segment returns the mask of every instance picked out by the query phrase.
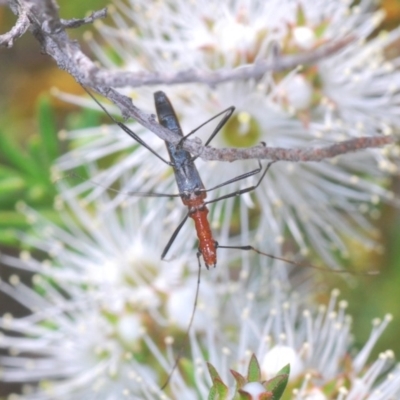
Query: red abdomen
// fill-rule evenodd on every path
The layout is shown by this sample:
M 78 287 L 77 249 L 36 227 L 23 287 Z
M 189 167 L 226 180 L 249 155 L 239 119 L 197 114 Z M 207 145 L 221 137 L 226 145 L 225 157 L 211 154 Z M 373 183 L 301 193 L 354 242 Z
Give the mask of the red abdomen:
M 189 215 L 194 221 L 198 239 L 199 241 L 199 250 L 203 257 L 207 268 L 216 266 L 217 259 L 216 254 L 216 242 L 213 238 L 209 222 L 207 218 L 208 210 L 204 203 L 205 193 L 193 198 L 182 199 L 183 203 L 189 208 Z

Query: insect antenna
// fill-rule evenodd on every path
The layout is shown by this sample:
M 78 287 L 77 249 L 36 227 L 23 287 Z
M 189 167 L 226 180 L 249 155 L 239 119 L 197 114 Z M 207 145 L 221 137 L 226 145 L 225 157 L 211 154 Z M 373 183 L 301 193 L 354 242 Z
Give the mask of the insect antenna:
M 111 115 L 108 111 L 94 96 L 86 87 L 82 86 L 82 87 L 96 103 L 105 113 L 110 119 L 116 123 L 119 127 L 136 141 L 140 144 L 146 148 L 153 154 L 167 165 L 172 166 L 175 164 L 165 159 L 161 156 L 145 142 L 134 132 L 126 126 L 126 125 L 119 121 Z
M 199 296 L 201 276 L 201 260 L 200 262 L 201 253 L 197 252 L 198 266 L 198 270 L 196 288 L 195 297 L 194 299 L 192 311 L 189 322 L 184 335 L 184 340 L 178 349 L 178 353 L 176 357 L 173 365 L 165 381 L 160 388 L 160 390 L 164 390 L 168 385 L 183 355 L 183 352 L 189 340 L 189 334 L 193 324 L 197 307 Z
M 346 269 L 346 270 L 322 267 L 307 263 L 298 262 L 284 258 L 285 257 L 276 256 L 272 254 L 264 252 L 250 245 L 238 246 L 229 246 L 221 245 L 217 244 L 217 248 L 226 249 L 235 249 L 247 251 L 252 251 L 260 255 L 268 257 L 274 260 L 282 261 L 282 262 L 298 267 L 304 268 L 308 268 L 322 271 L 326 273 L 345 274 L 358 275 L 369 276 L 378 275 L 379 271 L 375 270 L 363 271 L 358 271 Z
M 112 188 L 108 186 L 84 177 L 76 172 L 71 171 L 67 173 L 63 176 L 57 178 L 53 180 L 53 183 L 66 179 L 71 178 L 76 178 L 82 181 L 88 182 L 95 186 L 103 188 L 108 192 L 122 194 L 127 196 L 140 197 L 163 197 L 172 198 L 182 196 L 179 193 L 171 194 L 155 192 L 150 192 L 128 191 L 121 191 L 117 189 Z

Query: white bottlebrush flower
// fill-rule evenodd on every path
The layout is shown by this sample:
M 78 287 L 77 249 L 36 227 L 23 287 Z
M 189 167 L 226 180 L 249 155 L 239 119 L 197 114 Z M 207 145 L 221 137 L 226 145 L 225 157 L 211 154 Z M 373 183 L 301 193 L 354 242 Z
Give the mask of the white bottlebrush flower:
M 173 355 L 164 355 L 156 348 L 170 348 L 170 335 L 177 336 L 178 342 L 184 340 L 194 306 L 197 283 L 198 265 L 194 250 L 184 230 L 178 244 L 181 251 L 168 262 L 161 261 L 160 256 L 170 233 L 169 225 L 175 224 L 177 214 L 158 199 L 132 202 L 116 211 L 104 194 L 89 206 L 76 197 L 60 182 L 61 194 L 56 203 L 60 226 L 47 220 L 39 214 L 23 205 L 18 206 L 32 224 L 33 232 L 22 236 L 24 243 L 49 258 L 39 261 L 24 250 L 19 258 L 2 255 L 0 260 L 16 270 L 7 282 L 0 282 L 0 290 L 22 305 L 28 312 L 27 317 L 15 318 L 7 312 L 0 320 L 0 349 L 9 352 L 0 356 L 0 380 L 34 385 L 23 388 L 27 399 L 51 399 L 95 398 L 112 399 L 119 395 L 140 399 L 146 393 L 162 393 L 159 389 L 171 367 Z M 217 276 L 211 272 L 202 276 L 197 308 L 191 329 L 192 333 L 204 334 L 223 301 L 218 296 L 225 284 L 216 280 Z M 33 289 L 22 283 L 17 274 L 20 269 L 33 273 Z
M 236 311 L 238 318 L 236 329 L 230 329 L 228 338 L 224 334 L 224 329 L 219 328 L 216 335 L 209 341 L 206 353 L 209 357 L 209 361 L 216 369 L 224 382 L 228 387 L 232 398 L 236 390 L 230 370 L 234 370 L 245 376 L 251 355 L 255 354 L 260 364 L 262 381 L 273 378 L 280 369 L 290 362 L 291 370 L 289 384 L 287 390 L 292 390 L 292 397 L 284 397 L 299 400 L 349 400 L 396 399 L 400 394 L 400 370 L 395 366 L 393 353 L 389 351 L 381 354 L 377 360 L 369 367 L 366 362 L 374 345 L 392 318 L 388 314 L 383 321 L 374 321 L 374 327 L 368 340 L 358 354 L 352 350 L 351 318 L 344 313 L 348 303 L 342 301 L 337 303 L 338 291 L 334 289 L 328 307 L 321 306 L 317 312 L 307 309 L 307 304 L 295 295 L 289 295 L 279 283 L 275 282 L 269 289 L 267 298 L 257 300 L 253 293 L 248 293 L 247 304 L 241 304 L 242 308 Z M 201 345 L 191 336 L 193 356 L 197 366 L 196 381 L 197 387 L 204 388 L 200 398 L 206 398 L 208 385 L 204 383 L 208 378 L 205 372 L 204 359 Z
M 70 192 L 65 185 L 60 185 L 63 194 L 57 199 L 55 207 L 64 229 L 46 219 L 38 213 L 20 204 L 20 209 L 34 226 L 34 234 L 22 237 L 23 241 L 28 245 L 47 254 L 48 260 L 39 262 L 22 252 L 24 267 L 33 273 L 42 273 L 52 279 L 77 287 L 84 285 L 103 293 L 105 298 L 109 296 L 108 289 L 118 290 L 124 288 L 129 292 L 129 286 L 138 288 L 153 286 L 154 290 L 164 291 L 180 281 L 190 260 L 196 272 L 196 257 L 190 257 L 190 243 L 181 243 L 182 253 L 171 254 L 172 263 L 159 263 L 163 247 L 168 241 L 171 229 L 175 227 L 177 213 L 169 210 L 165 203 L 146 199 L 146 204 L 141 200 L 126 206 L 117 214 L 104 194 L 90 208 Z M 59 265 L 67 265 L 69 268 L 54 268 Z M 186 237 L 184 228 L 180 240 Z M 149 293 L 149 300 L 156 298 Z M 18 261 L 14 265 L 18 267 Z
M 185 288 L 194 283 L 191 277 L 176 276 L 179 283 L 167 282 L 172 286 L 157 298 L 166 300 L 166 307 L 154 298 L 157 294 L 153 280 L 134 285 L 123 267 L 119 274 L 127 279 L 121 281 L 106 273 L 100 278 L 78 280 L 75 276 L 80 265 L 81 275 L 85 276 L 84 265 L 90 266 L 99 254 L 108 250 L 105 242 L 93 242 L 71 226 L 76 242 L 64 230 L 51 228 L 59 242 L 63 240 L 68 253 L 59 245 L 54 247 L 53 262 L 40 263 L 25 255 L 19 260 L 3 256 L 2 260 L 11 266 L 36 272 L 33 281 L 35 290 L 29 288 L 13 274 L 8 282 L 0 282 L 0 290 L 16 300 L 31 313 L 19 319 L 5 313 L 0 319 L 0 347 L 9 354 L 0 356 L 0 380 L 25 383 L 22 395 L 14 398 L 33 400 L 58 398 L 64 400 L 79 398 L 96 399 L 130 398 L 135 399 L 173 399 L 181 397 L 190 400 L 207 398 L 212 384 L 206 370 L 205 361 L 210 361 L 234 394 L 233 382 L 229 375 L 229 368 L 245 373 L 251 353 L 257 354 L 264 379 L 270 379 L 284 364 L 291 362 L 290 388 L 294 390 L 293 399 L 311 399 L 319 390 L 328 399 L 371 399 L 370 393 L 400 394 L 400 371 L 394 370 L 385 381 L 378 380 L 391 364 L 393 356 L 388 352 L 369 368 L 365 367 L 367 358 L 390 318 L 386 317 L 383 323 L 376 322 L 370 338 L 358 354 L 351 353 L 350 318 L 345 314 L 346 302 L 337 302 L 338 292 L 334 290 L 329 304 L 315 312 L 309 310 L 310 305 L 304 297 L 291 292 L 286 280 L 281 282 L 265 269 L 265 274 L 218 283 L 212 280 L 209 273 L 203 275 L 193 329 L 186 340 L 183 318 L 188 318 L 187 310 L 192 308 L 196 284 L 192 288 L 192 297 Z M 165 391 L 159 390 L 175 361 L 178 350 L 188 340 L 190 352 L 185 352 L 185 367 L 174 372 Z M 148 274 L 154 269 L 140 258 L 137 262 L 132 261 L 131 269 L 144 268 Z M 347 397 L 329 397 L 325 389 L 332 386 L 335 381 L 337 392 L 347 392 Z M 81 211 L 73 207 L 80 222 L 86 222 Z M 111 232 L 116 233 L 117 228 L 109 214 Z M 41 241 L 36 241 L 36 247 L 48 251 Z M 45 233 L 43 222 L 37 221 L 40 232 Z M 119 242 L 124 243 L 124 232 L 119 232 Z M 99 274 L 106 269 L 97 261 Z M 144 239 L 151 239 L 144 228 Z M 83 252 L 83 246 L 88 250 L 93 247 L 90 253 Z M 177 342 L 174 352 L 171 344 Z M 74 258 L 83 259 L 78 264 Z M 122 268 L 114 262 L 114 268 Z
M 16 270 L 7 282 L 0 282 L 0 290 L 25 308 L 28 314 L 21 318 L 15 318 L 8 312 L 0 318 L 0 349 L 8 353 L 0 355 L 0 381 L 23 383 L 24 399 L 59 399 L 91 398 L 114 399 L 116 395 L 131 398 L 169 398 L 159 389 L 172 367 L 177 352 L 172 350 L 172 339 L 176 338 L 176 349 L 182 347 L 194 304 L 197 282 L 197 261 L 191 244 L 182 231 L 180 248 L 187 250 L 169 262 L 161 262 L 160 255 L 168 235 L 168 226 L 177 216 L 157 199 L 132 202 L 116 211 L 104 194 L 88 206 L 72 194 L 60 181 L 61 194 L 55 203 L 61 226 L 47 220 L 38 213 L 21 204 L 20 209 L 32 224 L 33 232 L 21 236 L 26 245 L 48 258 L 40 261 L 24 250 L 19 258 L 2 255 L 0 260 Z M 230 282 L 218 280 L 213 270 L 203 274 L 193 323 L 190 334 L 198 336 L 200 342 L 204 342 L 213 330 L 212 326 L 223 314 L 226 326 L 232 325 L 233 315 L 226 313 Z M 189 393 L 186 398 L 194 398 L 194 390 L 179 374 L 172 385 L 177 394 Z M 33 289 L 21 282 L 18 276 L 19 269 L 33 273 Z M 241 285 L 248 280 L 242 275 Z
M 383 54 L 399 37 L 400 29 L 370 39 L 382 18 L 382 11 L 376 10 L 374 1 L 363 0 L 357 5 L 344 1 L 291 2 L 263 1 L 153 2 L 138 1 L 133 4 L 116 1 L 118 12 L 112 7 L 110 14 L 116 27 L 98 24 L 100 34 L 117 55 L 126 70 L 143 72 L 154 71 L 163 74 L 186 69 L 213 70 L 224 69 L 228 70 L 270 58 L 270 47 L 279 47 L 281 55 L 301 53 L 330 41 L 348 38 L 350 42 L 336 53 L 300 70 L 276 73 L 267 72 L 263 78 L 222 83 L 208 87 L 198 84 L 139 88 L 124 92 L 131 95 L 136 105 L 153 112 L 152 91 L 164 89 L 174 105 L 186 133 L 228 106 L 233 105 L 238 109 L 212 143 L 217 147 L 246 147 L 265 141 L 269 146 L 289 147 L 318 146 L 364 135 L 371 136 L 392 133 L 398 128 L 400 73 L 397 68 L 398 60 L 387 61 Z M 274 164 L 255 194 L 261 215 L 254 236 L 249 237 L 249 209 L 255 207 L 253 197 L 247 194 L 240 197 L 241 244 L 251 244 L 273 253 L 276 242 L 281 243 L 285 227 L 306 255 L 311 247 L 333 266 L 339 266 L 331 252 L 333 248 L 342 256 L 347 256 L 346 237 L 356 239 L 369 248 L 374 248 L 374 242 L 369 235 L 374 230 L 369 218 L 376 215 L 376 204 L 382 201 L 398 204 L 392 193 L 383 188 L 387 175 L 398 171 L 386 150 L 371 150 L 320 163 L 292 164 L 281 162 Z M 99 174 L 96 179 L 106 186 L 122 177 L 125 191 L 149 190 L 175 192 L 170 170 L 124 133 L 110 126 L 108 135 L 92 130 L 72 132 L 70 138 L 92 137 L 60 160 L 59 169 L 69 170 L 89 159 L 96 160 L 125 149 L 130 153 Z M 203 162 L 199 159 L 198 164 L 206 187 L 210 187 L 256 168 L 257 162 Z M 229 231 L 234 199 L 212 204 L 212 217 L 216 225 L 222 220 L 220 244 L 230 244 Z M 135 123 L 132 127 L 152 148 L 166 156 L 163 143 Z M 218 197 L 255 183 L 257 176 L 252 180 L 240 181 L 214 191 L 210 196 Z M 98 58 L 108 67 L 114 66 L 106 51 L 90 38 L 91 45 Z M 215 125 L 211 123 L 199 133 L 203 140 Z M 96 185 L 89 200 L 103 190 Z M 115 203 L 121 201 L 124 195 L 116 196 Z M 134 168 L 135 174 L 127 176 Z
M 26 244 L 48 256 L 49 260 L 39 261 L 24 251 L 19 259 L 1 255 L 1 260 L 12 267 L 33 272 L 33 288 L 26 287 L 16 274 L 0 284 L 0 290 L 26 308 L 28 315 L 17 319 L 8 313 L 0 318 L 0 350 L 0 380 L 25 383 L 23 399 L 172 399 L 207 399 L 211 384 L 204 361 L 211 361 L 234 393 L 230 367 L 244 374 L 252 352 L 260 362 L 263 379 L 271 379 L 284 364 L 290 363 L 292 399 L 385 400 L 400 396 L 400 371 L 395 368 L 390 350 L 368 367 L 366 363 L 372 348 L 391 318 L 375 322 L 370 338 L 358 354 L 351 346 L 351 318 L 345 314 L 347 302 L 337 302 L 338 292 L 333 291 L 329 304 L 314 311 L 312 305 L 288 288 L 287 278 L 279 281 L 279 269 L 264 267 L 271 262 L 262 257 L 252 264 L 245 256 L 240 275 L 226 266 L 233 252 L 221 250 L 218 269 L 203 275 L 194 323 L 187 337 L 185 331 L 191 317 L 197 287 L 197 262 L 189 224 L 185 225 L 171 251 L 172 262 L 160 262 L 160 254 L 184 211 L 165 198 L 140 199 L 126 196 L 129 191 L 173 192 L 172 171 L 152 161 L 149 152 L 112 127 L 108 136 L 93 129 L 75 132 L 77 150 L 60 160 L 59 169 L 66 170 L 86 164 L 92 180 L 68 190 L 64 185 L 56 208 L 62 225 L 50 224 L 37 213 L 21 207 L 35 226 L 34 234 L 23 238 Z M 186 132 L 231 103 L 239 109 L 215 139 L 216 146 L 245 146 L 264 141 L 273 146 L 296 147 L 341 140 L 362 134 L 377 135 L 396 129 L 397 82 L 400 75 L 380 55 L 398 36 L 397 30 L 385 38 L 369 39 L 380 16 L 372 11 L 373 1 L 362 0 L 352 7 L 345 1 L 290 2 L 232 1 L 198 3 L 178 1 L 148 2 L 138 0 L 132 6 L 118 1 L 120 13 L 112 13 L 118 29 L 100 25 L 100 29 L 128 70 L 161 72 L 196 67 L 203 70 L 239 67 L 270 56 L 270 47 L 278 45 L 283 55 L 311 49 L 325 41 L 352 35 L 350 43 L 336 54 L 311 67 L 278 74 L 266 74 L 262 79 L 218 84 L 212 89 L 196 85 L 167 89 Z M 369 151 L 349 158 L 308 166 L 275 164 L 254 197 L 245 194 L 236 213 L 233 199 L 213 205 L 212 216 L 222 230 L 218 239 L 222 245 L 260 243 L 264 251 L 275 253 L 275 242 L 280 243 L 286 227 L 305 253 L 308 242 L 334 266 L 329 250 L 330 243 L 345 253 L 341 235 L 364 238 L 362 230 L 371 228 L 366 215 L 378 200 L 394 201 L 380 185 L 387 172 L 396 171 L 383 151 Z M 208 188 L 253 169 L 256 162 L 229 164 L 199 162 Z M 152 110 L 151 87 L 132 92 L 139 107 Z M 165 391 L 159 389 L 172 367 L 180 348 L 190 348 L 179 368 L 174 372 Z M 132 127 L 155 150 L 165 147 L 161 141 L 133 123 Z M 120 159 L 107 170 L 98 171 L 95 161 L 117 153 Z M 214 191 L 217 197 L 251 184 L 241 181 Z M 122 189 L 111 202 L 105 189 L 117 180 Z M 251 222 L 249 208 L 260 208 L 261 221 Z M 100 60 L 111 67 L 111 59 L 93 43 Z M 262 389 L 258 384 L 245 387 L 257 397 Z M 81 204 L 75 195 L 92 191 Z M 342 65 L 347 69 L 343 79 L 336 80 Z M 257 225 L 256 236 L 250 238 L 250 231 Z M 369 55 L 378 56 L 368 64 Z M 137 31 L 127 29 L 134 23 Z

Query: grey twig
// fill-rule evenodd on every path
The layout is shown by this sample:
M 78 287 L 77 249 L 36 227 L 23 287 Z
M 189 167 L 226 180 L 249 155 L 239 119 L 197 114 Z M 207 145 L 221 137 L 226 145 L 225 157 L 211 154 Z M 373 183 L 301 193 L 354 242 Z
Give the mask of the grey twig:
M 14 12 L 19 16 L 15 24 L 11 30 L 7 33 L 0 36 L 0 46 L 11 47 L 13 46 L 14 40 L 20 37 L 26 32 L 30 25 L 30 23 L 26 9 L 21 9 L 21 12 Z M 15 10 L 11 7 L 13 11 Z
M 9 0 L 9 4 L 13 11 L 19 15 L 19 20 L 29 21 L 29 29 L 40 43 L 43 51 L 54 59 L 59 67 L 73 76 L 77 82 L 101 94 L 109 99 L 119 107 L 124 117 L 131 117 L 157 135 L 162 139 L 172 143 L 180 142 L 180 136 L 168 130 L 157 123 L 154 115 L 145 113 L 133 105 L 131 99 L 112 89 L 110 82 L 115 86 L 127 86 L 133 84 L 126 81 L 127 75 L 107 71 L 99 68 L 82 52 L 78 43 L 70 40 L 65 31 L 65 24 L 59 18 L 57 6 L 53 0 Z M 262 159 L 296 161 L 319 161 L 323 159 L 370 147 L 378 147 L 393 142 L 392 137 L 362 137 L 320 148 L 287 149 L 259 146 L 243 149 L 218 149 L 202 146 L 197 139 L 188 139 L 183 142 L 183 148 L 205 160 L 233 161 L 240 159 Z M 266 72 L 266 68 L 289 68 L 302 62 L 300 57 L 291 59 L 276 55 L 271 64 L 260 63 L 232 71 L 215 72 L 213 76 L 209 75 L 205 83 L 217 83 L 225 80 L 253 78 Z M 311 58 L 310 53 L 305 53 L 303 63 L 314 61 L 343 47 L 352 38 L 345 38 L 313 52 Z M 171 76 L 169 82 L 164 75 L 164 80 L 156 82 L 169 83 L 176 83 L 178 78 Z M 186 82 L 193 82 L 195 75 L 188 73 Z M 197 72 L 195 76 L 204 78 L 207 74 Z M 157 83 L 148 79 L 144 84 Z M 93 19 L 98 17 L 101 13 L 93 15 Z M 84 23 L 90 20 L 80 20 Z M 211 81 L 219 77 L 219 80 Z
M 99 70 L 95 77 L 97 83 L 114 87 L 124 87 L 128 86 L 135 87 L 160 84 L 205 83 L 212 86 L 224 82 L 236 80 L 259 79 L 267 72 L 277 72 L 295 68 L 299 66 L 314 63 L 335 53 L 355 39 L 348 35 L 347 37 L 328 42 L 316 49 L 299 54 L 293 55 L 283 55 L 277 54 L 269 60 L 261 60 L 249 65 L 244 65 L 240 67 L 232 69 L 221 69 L 213 71 L 205 71 L 193 69 L 185 70 L 172 73 L 146 72 L 115 71 Z
M 204 160 L 232 161 L 246 159 L 255 159 L 282 160 L 295 162 L 318 161 L 331 158 L 339 155 L 357 151 L 368 148 L 382 147 L 388 144 L 394 143 L 395 139 L 391 136 L 382 136 L 378 137 L 361 137 L 318 148 L 312 147 L 297 149 L 268 147 L 263 145 L 260 145 L 248 148 L 220 148 L 204 147 L 195 140 L 184 140 L 183 147 L 195 156 L 198 156 Z M 111 89 L 106 93 L 101 93 L 120 108 L 124 116 L 140 115 L 144 123 L 140 122 L 144 126 L 155 133 L 162 139 L 174 143 L 178 143 L 181 138 L 179 136 L 156 123 L 155 119 L 155 115 L 148 115 L 143 113 L 133 105 L 131 99 Z M 134 117 L 139 122 L 139 118 Z
M 76 18 L 68 20 L 61 19 L 61 22 L 65 29 L 66 28 L 76 28 L 81 26 L 85 24 L 93 23 L 96 19 L 105 18 L 107 15 L 107 7 L 102 9 L 94 12 L 89 16 L 85 18 L 81 19 L 76 19 Z
M 267 147 L 263 145 L 259 145 L 254 147 L 244 149 L 234 148 L 221 149 L 209 148 L 205 148 L 204 152 L 200 155 L 202 159 L 208 160 L 231 161 L 246 159 L 266 159 L 274 161 L 307 162 L 312 161 L 316 162 L 335 157 L 336 156 L 369 148 L 377 148 L 396 142 L 393 136 L 381 136 L 379 137 L 361 137 L 340 142 L 322 147 L 307 147 L 298 149 L 294 149 L 275 147 Z

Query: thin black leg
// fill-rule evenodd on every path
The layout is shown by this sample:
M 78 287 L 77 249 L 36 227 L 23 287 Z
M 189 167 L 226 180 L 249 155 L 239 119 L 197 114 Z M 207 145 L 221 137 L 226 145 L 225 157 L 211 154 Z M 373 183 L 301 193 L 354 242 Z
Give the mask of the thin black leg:
M 236 107 L 232 106 L 222 111 L 209 119 L 187 134 L 181 140 L 181 141 L 185 140 L 211 121 L 223 114 L 225 114 L 225 115 L 214 130 L 207 141 L 206 140 L 205 146 L 207 146 L 220 130 L 222 128 L 233 113 Z
M 100 102 L 95 98 L 91 92 L 90 92 L 82 85 L 83 88 L 89 95 L 106 114 L 109 118 L 113 121 L 124 131 L 136 141 L 140 144 L 146 148 L 163 162 L 170 166 L 171 166 L 175 165 L 173 163 L 165 159 L 161 156 L 147 144 L 135 133 L 131 130 L 125 125 L 114 118 Z
M 171 246 L 178 234 L 184 224 L 188 218 L 189 216 L 189 214 L 187 214 L 184 219 L 183 219 L 175 230 L 164 249 L 161 256 L 161 258 L 163 261 L 165 257 Z
M 362 272 L 350 270 L 333 269 L 329 268 L 319 267 L 311 264 L 305 263 L 300 263 L 293 261 L 277 256 L 267 253 L 261 251 L 254 247 L 250 245 L 242 246 L 226 246 L 218 244 L 216 247 L 226 249 L 235 249 L 249 251 L 253 251 L 261 255 L 266 256 L 272 259 L 282 261 L 288 264 L 298 267 L 304 268 L 308 268 L 320 270 L 329 273 L 339 273 L 355 275 L 376 275 L 378 271 L 371 270 L 373 271 Z
M 178 145 L 182 145 L 183 141 L 185 140 L 196 132 L 202 127 L 214 119 L 218 117 L 223 114 L 225 114 L 206 142 L 205 142 L 204 146 L 207 146 L 221 129 L 226 123 L 233 113 L 236 107 L 232 106 L 217 114 L 208 120 L 203 123 L 195 129 L 190 132 L 181 139 Z M 194 161 L 199 157 L 197 156 L 193 157 L 192 156 L 192 161 Z
M 116 190 L 116 192 L 124 194 L 135 197 L 165 197 L 172 198 L 181 197 L 181 195 L 179 194 L 168 194 L 153 192 L 121 192 Z
M 58 180 L 70 177 L 74 177 L 79 179 L 83 181 L 89 182 L 96 186 L 102 187 L 106 189 L 107 191 L 131 196 L 136 197 L 165 197 L 172 198 L 181 197 L 181 194 L 169 194 L 154 192 L 125 192 L 114 189 L 101 184 L 92 180 L 89 180 L 84 178 L 78 174 L 74 172 L 68 172 L 67 176 L 59 178 Z
M 209 189 L 200 190 L 199 192 L 208 192 L 227 185 L 238 181 L 249 177 L 257 174 L 261 171 L 262 167 L 261 163 L 258 159 L 259 166 L 260 167 L 252 171 L 245 173 L 234 178 L 217 185 L 218 186 L 213 187 Z
M 204 204 L 208 204 L 212 203 L 225 199 L 238 196 L 245 193 L 250 192 L 254 190 L 259 186 L 266 174 L 272 164 L 276 162 L 277 161 L 273 161 L 268 163 L 265 169 L 256 185 L 251 186 L 247 188 L 241 189 L 223 196 L 211 200 L 204 203 Z M 251 174 L 254 175 L 254 174 L 255 173 Z
M 196 289 L 194 302 L 193 304 L 193 308 L 189 323 L 185 333 L 184 342 L 180 347 L 179 351 L 171 370 L 167 377 L 166 381 L 164 383 L 159 390 L 164 390 L 170 381 L 174 372 L 175 371 L 182 356 L 183 351 L 188 342 L 188 339 L 191 328 L 192 327 L 198 302 L 200 286 L 201 276 L 201 264 L 200 260 L 201 254 L 200 252 L 197 253 L 198 263 L 198 272 Z

